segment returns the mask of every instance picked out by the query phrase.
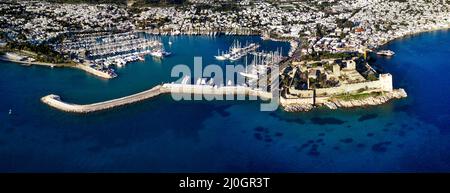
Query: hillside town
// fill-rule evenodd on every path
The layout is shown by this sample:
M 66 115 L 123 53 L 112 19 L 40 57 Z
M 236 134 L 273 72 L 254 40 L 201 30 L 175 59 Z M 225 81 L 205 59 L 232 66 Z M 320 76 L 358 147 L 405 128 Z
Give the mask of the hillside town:
M 367 48 L 374 48 L 391 40 L 405 35 L 438 28 L 446 28 L 450 22 L 450 10 L 446 1 L 440 0 L 341 0 L 283 1 L 256 1 L 242 0 L 235 4 L 228 4 L 228 9 L 220 3 L 228 1 L 200 0 L 195 0 L 186 5 L 158 7 L 132 7 L 132 5 L 98 4 L 62 4 L 39 1 L 22 1 L 9 0 L 0 2 L 0 30 L 12 40 L 31 42 L 37 44 L 56 37 L 60 34 L 76 31 L 98 31 L 115 30 L 120 31 L 143 30 L 157 34 L 202 34 L 206 35 L 231 34 L 255 34 L 269 36 L 277 38 L 297 38 L 302 40 L 303 53 L 308 53 L 324 51 L 336 52 L 352 50 L 356 51 Z
M 72 31 L 92 31 L 115 30 L 131 30 L 135 27 L 128 18 L 129 14 L 126 9 L 113 5 L 99 4 L 101 5 L 75 4 L 58 4 L 39 1 L 3 1 L 0 4 L 0 27 L 3 32 L 7 33 L 10 38 L 18 41 L 23 40 L 38 44 L 42 42 L 56 37 L 60 34 Z

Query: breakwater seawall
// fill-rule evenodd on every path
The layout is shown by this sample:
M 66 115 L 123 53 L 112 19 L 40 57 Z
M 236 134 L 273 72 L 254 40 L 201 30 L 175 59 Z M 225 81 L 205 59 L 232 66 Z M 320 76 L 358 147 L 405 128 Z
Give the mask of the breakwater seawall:
M 191 94 L 214 95 L 242 95 L 258 97 L 264 99 L 268 99 L 272 98 L 272 93 L 252 89 L 252 88 L 240 86 L 234 86 L 214 87 L 207 85 L 199 85 L 177 84 L 170 83 L 172 84 L 166 84 L 158 85 L 148 90 L 127 96 L 102 102 L 80 105 L 82 104 L 75 104 L 64 102 L 59 95 L 50 94 L 41 98 L 42 102 L 52 107 L 62 111 L 74 113 L 87 113 L 105 110 L 125 105 L 134 103 L 152 98 L 162 94 L 170 93 L 175 94 Z
M 111 100 L 90 104 L 83 105 L 67 103 L 61 100 L 60 96 L 53 94 L 48 95 L 41 98 L 42 102 L 50 106 L 62 111 L 76 113 L 87 113 L 104 110 L 137 102 L 148 99 L 166 92 L 166 91 L 160 84 L 148 90 L 142 92 L 127 96 Z

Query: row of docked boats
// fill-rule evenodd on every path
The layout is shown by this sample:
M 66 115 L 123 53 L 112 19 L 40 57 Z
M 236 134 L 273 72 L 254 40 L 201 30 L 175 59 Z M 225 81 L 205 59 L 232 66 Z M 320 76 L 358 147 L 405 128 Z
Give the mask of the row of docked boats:
M 210 86 L 214 88 L 222 87 L 225 86 L 221 79 L 217 81 L 213 78 L 215 77 L 210 77 L 208 78 L 197 78 L 194 85 L 201 86 Z M 179 84 L 184 85 L 192 85 L 191 82 L 191 77 L 189 76 L 184 76 L 179 83 Z M 235 86 L 235 84 L 230 80 L 229 79 L 226 83 L 226 86 Z M 243 86 L 247 86 L 244 84 L 240 85 Z
M 246 84 L 251 87 L 263 86 L 260 81 L 262 78 L 266 78 L 267 73 L 270 71 L 271 67 L 272 67 L 279 64 L 284 58 L 281 53 L 283 52 L 276 50 L 278 51 L 270 52 L 254 52 L 252 53 L 253 57 L 252 61 L 248 66 L 247 63 L 247 59 L 246 62 L 245 71 L 241 72 L 239 72 L 240 75 L 246 78 Z
M 157 58 L 162 58 L 171 54 L 172 53 L 165 51 L 162 47 L 160 48 L 155 48 L 151 50 L 146 50 L 138 52 L 135 52 L 117 55 L 112 56 L 103 58 L 95 59 L 95 63 L 102 64 L 107 67 L 109 67 L 113 65 L 117 67 L 123 67 L 128 63 L 138 61 L 145 61 L 145 55 L 150 55 Z
M 165 50 L 160 37 L 149 36 L 136 32 L 126 32 L 122 33 L 108 32 L 72 32 L 67 34 L 67 37 L 61 42 L 53 45 L 55 50 L 57 51 L 71 56 L 75 62 L 80 63 L 97 71 L 105 73 L 112 77 L 117 77 L 116 68 L 124 67 L 127 63 L 145 60 L 145 54 L 160 59 L 172 54 Z M 172 46 L 172 41 L 169 41 L 169 46 Z
M 106 58 L 103 64 L 107 67 L 111 66 L 109 65 L 114 65 L 118 67 L 122 67 L 126 65 L 127 63 L 137 61 L 143 61 L 145 60 L 142 54 L 132 53 L 134 54 L 129 54 L 113 56 L 113 57 Z
M 171 53 L 163 51 L 160 49 L 156 50 L 148 50 L 140 52 L 126 54 L 113 56 L 105 58 L 96 59 L 91 61 L 90 66 L 92 69 L 100 71 L 106 73 L 113 78 L 117 77 L 118 76 L 114 68 L 111 68 L 111 66 L 115 66 L 119 68 L 123 67 L 128 63 L 136 61 L 143 61 L 145 60 L 144 55 L 149 54 L 155 57 L 161 58 L 170 54 Z
M 247 63 L 248 59 L 246 56 L 246 62 L 244 71 L 238 73 L 245 78 L 243 83 L 235 83 L 234 81 L 228 80 L 225 83 L 220 80 L 215 80 L 214 77 L 204 78 L 197 78 L 193 85 L 203 86 L 201 85 L 211 86 L 215 88 L 226 86 L 242 86 L 256 88 L 267 85 L 267 83 L 263 84 L 259 81 L 263 78 L 266 78 L 272 67 L 278 65 L 284 58 L 281 53 L 281 51 L 277 51 L 271 52 L 250 52 L 253 56 L 252 62 L 248 66 Z M 184 76 L 178 83 L 182 85 L 191 85 L 191 76 Z
M 133 40 L 119 43 L 115 44 L 113 43 L 109 43 L 106 45 L 100 45 L 93 47 L 95 48 L 90 48 L 89 57 L 104 57 L 104 56 L 120 54 L 126 52 L 143 51 L 145 50 L 157 48 L 162 46 L 161 42 L 157 41 L 144 40 L 138 39 L 140 40 Z
M 159 39 L 152 37 L 142 37 L 135 33 L 120 33 L 118 34 L 96 34 L 99 36 L 93 35 L 75 35 L 75 39 L 66 40 L 62 45 L 59 45 L 59 50 L 78 55 L 79 61 L 86 60 L 88 64 L 88 66 L 97 71 L 106 73 L 112 77 L 117 77 L 114 67 L 120 68 L 131 62 L 140 61 L 145 61 L 145 55 L 149 55 L 159 59 L 170 55 L 172 53 L 165 51 L 162 43 Z
M 219 49 L 218 51 L 218 55 L 217 55 L 214 57 L 218 60 L 228 60 L 235 61 L 241 58 L 249 53 L 249 52 L 254 51 L 258 48 L 260 47 L 260 45 L 255 43 L 249 43 L 247 42 L 244 46 L 238 41 L 234 41 L 230 48 L 229 48 L 228 52 L 222 52 L 221 54 Z
M 161 48 L 153 49 L 152 52 L 151 50 L 149 54 L 154 57 L 160 58 L 164 58 L 163 57 L 171 55 L 171 52 L 164 51 L 166 50 L 162 47 Z

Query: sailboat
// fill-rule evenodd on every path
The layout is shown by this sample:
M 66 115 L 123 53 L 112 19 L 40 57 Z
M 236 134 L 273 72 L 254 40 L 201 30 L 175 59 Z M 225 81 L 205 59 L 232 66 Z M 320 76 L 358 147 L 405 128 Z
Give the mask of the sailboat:
M 226 60 L 227 58 L 225 53 L 224 55 L 222 51 L 222 54 L 219 53 L 219 49 L 218 51 L 218 55 L 214 56 L 217 60 Z
M 248 73 L 247 56 L 245 59 L 245 72 L 239 72 L 239 74 L 245 77 L 253 79 L 258 79 L 258 75 L 253 73 Z

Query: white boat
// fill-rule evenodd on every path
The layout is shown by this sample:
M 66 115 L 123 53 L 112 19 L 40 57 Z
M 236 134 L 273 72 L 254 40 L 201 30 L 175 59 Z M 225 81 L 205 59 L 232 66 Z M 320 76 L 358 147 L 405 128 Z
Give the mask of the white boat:
M 378 55 L 388 56 L 392 56 L 396 53 L 390 50 L 381 50 L 376 53 Z
M 240 72 L 240 76 L 241 74 L 242 76 L 254 79 L 258 79 L 258 76 L 256 74 L 252 74 L 243 72 Z
M 170 45 L 172 45 L 172 42 L 170 41 L 167 43 Z
M 214 57 L 218 60 L 226 60 L 228 59 L 232 61 L 235 61 L 241 58 L 246 55 L 250 52 L 255 50 L 260 47 L 259 46 L 258 44 L 252 43 L 248 44 L 248 43 L 243 47 L 239 41 L 234 41 L 232 45 L 229 49 L 229 53 L 225 54 L 224 53 L 220 54 L 218 52 L 218 55 Z
M 206 78 L 202 78 L 200 84 L 202 85 L 206 85 Z
M 159 57 L 159 58 L 163 57 L 163 52 L 162 51 L 158 49 L 159 50 L 155 50 L 150 53 L 150 55 L 154 56 L 155 57 Z
M 165 48 L 160 47 L 162 48 L 158 48 L 151 51 L 150 54 L 151 55 L 155 57 L 162 58 L 162 57 L 171 55 L 171 52 L 167 52 L 163 49 Z
M 227 58 L 226 57 L 222 55 L 217 55 L 219 56 L 213 56 L 218 60 L 226 60 Z
M 122 67 L 126 65 L 126 61 L 123 59 L 119 58 L 115 60 L 115 62 L 117 66 L 118 67 Z
M 230 54 L 224 54 L 223 51 L 221 55 L 219 52 L 219 49 L 218 51 L 218 55 L 214 56 L 216 60 L 224 60 L 228 59 L 229 55 Z
M 210 85 L 214 85 L 214 78 L 213 78 L 209 79 L 209 80 L 207 84 Z
M 9 113 L 7 114 L 11 115 L 12 113 L 12 109 L 9 109 Z
M 189 83 L 190 85 L 190 76 L 186 76 L 182 79 L 181 84 L 183 84 L 184 85 Z
M 233 55 L 229 58 L 231 61 L 235 61 L 241 58 L 241 56 L 236 54 L 237 55 Z

